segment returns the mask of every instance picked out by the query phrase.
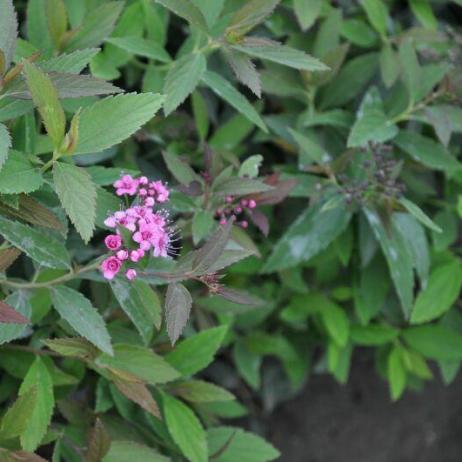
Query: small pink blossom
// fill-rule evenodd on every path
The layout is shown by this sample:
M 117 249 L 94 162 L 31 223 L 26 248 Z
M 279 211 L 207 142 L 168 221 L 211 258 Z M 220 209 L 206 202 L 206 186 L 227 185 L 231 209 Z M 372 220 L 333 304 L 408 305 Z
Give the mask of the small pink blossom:
M 130 252 L 130 259 L 131 261 L 136 263 L 137 262 L 144 256 L 144 251 L 140 249 L 136 250 L 134 250 Z
M 151 207 L 155 205 L 155 199 L 152 197 L 147 197 L 144 201 L 144 205 L 148 207 Z
M 127 279 L 131 281 L 132 280 L 133 280 L 137 277 L 137 273 L 135 269 L 128 269 L 125 274 Z
M 160 181 L 155 181 L 150 184 L 150 186 L 155 192 L 156 199 L 158 203 L 162 203 L 166 202 L 169 198 L 169 191 L 165 185 Z
M 124 175 L 118 180 L 114 183 L 116 190 L 116 194 L 119 196 L 126 194 L 131 196 L 136 195 L 138 189 L 139 181 L 135 179 L 130 175 Z
M 120 248 L 122 244 L 122 240 L 120 236 L 116 234 L 111 234 L 106 237 L 104 241 L 106 246 L 109 250 L 115 251 L 119 249 Z
M 250 201 L 249 199 L 248 206 L 250 209 L 254 209 L 256 206 L 257 205 L 255 200 L 251 199 Z
M 248 222 L 244 220 L 244 222 L 243 220 L 240 224 L 240 226 L 244 229 L 248 228 Z
M 115 256 L 111 256 L 106 259 L 102 262 L 101 269 L 102 269 L 103 275 L 106 279 L 111 280 L 115 277 L 120 270 L 122 265 L 121 261 L 116 257 Z

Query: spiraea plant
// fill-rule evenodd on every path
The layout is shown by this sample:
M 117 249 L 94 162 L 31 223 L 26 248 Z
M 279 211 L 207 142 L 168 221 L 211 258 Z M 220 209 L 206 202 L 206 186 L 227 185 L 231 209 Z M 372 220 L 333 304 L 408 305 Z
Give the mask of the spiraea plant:
M 207 462 L 265 462 L 279 458 L 277 450 L 261 436 L 238 427 L 233 419 L 247 417 L 246 426 L 263 432 L 258 418 L 300 390 L 311 373 L 329 372 L 341 383 L 347 380 L 354 352 L 373 353 L 377 371 L 390 385 L 391 398 L 398 399 L 406 389 L 418 389 L 436 373 L 428 361 L 435 361 L 446 383 L 456 377 L 462 358 L 462 321 L 458 297 L 462 281 L 459 227 L 462 205 L 460 143 L 462 131 L 460 1 L 329 0 L 0 0 L 0 461 L 107 462 L 141 460 Z

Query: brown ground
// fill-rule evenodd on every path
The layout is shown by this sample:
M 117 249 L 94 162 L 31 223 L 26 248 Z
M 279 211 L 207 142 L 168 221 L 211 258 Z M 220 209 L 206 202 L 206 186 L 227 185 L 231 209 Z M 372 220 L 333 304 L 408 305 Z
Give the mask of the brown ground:
M 268 421 L 266 425 L 269 438 L 282 452 L 281 462 L 462 462 L 462 376 L 446 388 L 439 379 L 429 383 L 422 392 L 407 392 L 401 400 L 394 404 L 390 403 L 386 383 L 379 378 L 368 360 L 360 360 L 354 365 L 348 386 L 341 386 L 328 376 L 314 376 L 300 396 L 278 408 Z

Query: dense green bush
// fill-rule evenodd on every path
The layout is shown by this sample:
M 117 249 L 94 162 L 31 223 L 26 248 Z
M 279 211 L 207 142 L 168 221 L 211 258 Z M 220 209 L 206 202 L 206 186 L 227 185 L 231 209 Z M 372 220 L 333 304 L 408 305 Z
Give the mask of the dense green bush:
M 462 276 L 457 225 L 462 211 L 462 167 L 458 159 L 462 137 L 460 1 L 310 0 L 27 0 L 0 0 L 0 236 L 0 461 L 171 461 L 264 462 L 278 458 L 278 452 L 260 437 L 222 420 L 239 418 L 261 406 L 266 412 L 301 389 L 310 373 L 331 372 L 340 383 L 347 381 L 352 354 L 359 346 L 374 351 L 377 372 L 389 382 L 391 399 L 398 399 L 406 388 L 417 389 L 437 371 L 427 363 L 434 359 L 446 383 L 456 376 L 462 359 L 462 318 L 458 305 Z M 111 186 L 122 174 L 170 182 L 170 201 L 159 200 L 170 225 L 170 258 L 146 256 L 131 266 L 138 272 L 135 279 L 98 270 L 108 253 L 103 242 L 110 229 L 108 215 L 131 206 L 131 196 L 118 197 Z M 135 249 L 134 235 L 118 223 L 124 247 Z

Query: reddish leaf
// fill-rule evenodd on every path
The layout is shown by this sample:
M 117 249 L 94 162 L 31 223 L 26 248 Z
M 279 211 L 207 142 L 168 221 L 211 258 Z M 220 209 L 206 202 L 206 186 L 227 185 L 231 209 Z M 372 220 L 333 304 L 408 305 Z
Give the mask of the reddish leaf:
M 279 203 L 285 199 L 293 188 L 296 186 L 297 181 L 292 179 L 279 181 L 279 174 L 274 174 L 267 177 L 264 182 L 274 188 L 272 190 L 256 194 L 249 195 L 248 197 L 255 200 L 258 205 L 273 205 Z
M 137 383 L 118 380 L 114 382 L 118 390 L 126 397 L 140 406 L 148 412 L 154 416 L 160 419 L 161 415 L 157 404 L 153 398 L 151 393 L 144 383 L 138 382 Z
M 268 236 L 269 230 L 269 223 L 267 218 L 263 213 L 256 209 L 252 209 L 248 211 L 248 214 L 251 220 L 256 227 L 266 236 Z
M 95 425 L 90 431 L 88 437 L 88 448 L 85 457 L 85 462 L 100 462 L 108 452 L 111 444 L 110 438 L 105 428 L 100 419 L 96 419 Z
M 31 322 L 20 313 L 4 302 L 0 300 L 0 323 L 13 324 L 27 324 Z

